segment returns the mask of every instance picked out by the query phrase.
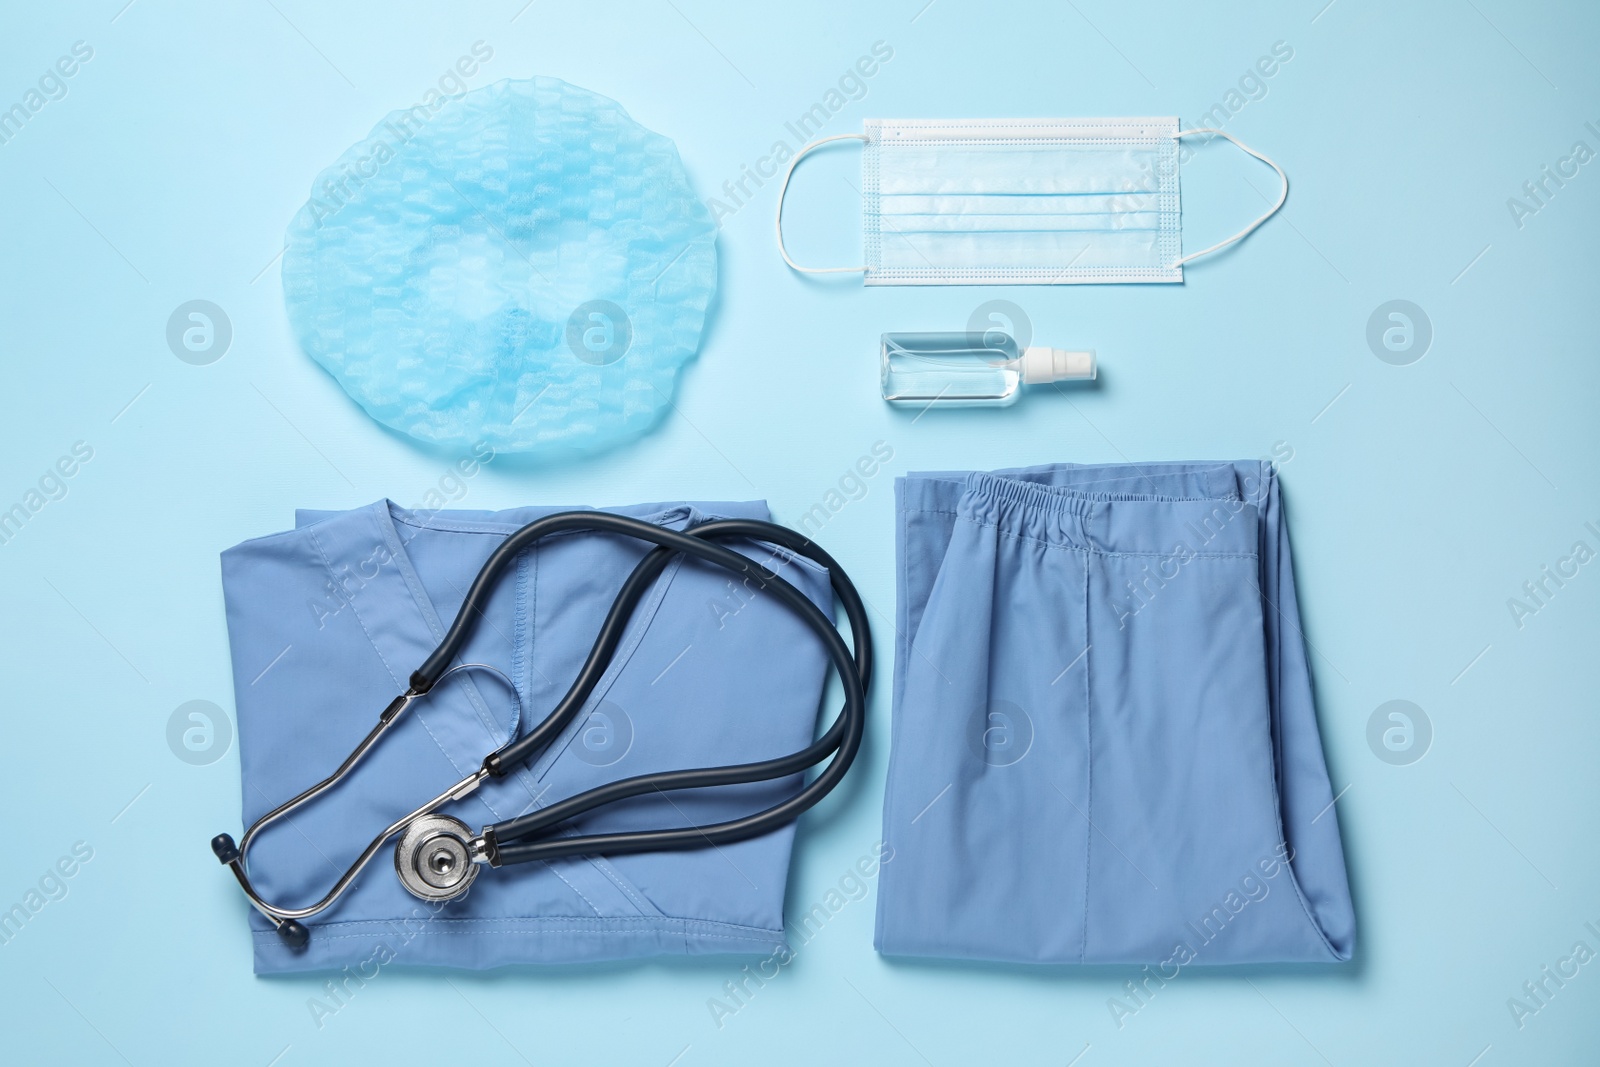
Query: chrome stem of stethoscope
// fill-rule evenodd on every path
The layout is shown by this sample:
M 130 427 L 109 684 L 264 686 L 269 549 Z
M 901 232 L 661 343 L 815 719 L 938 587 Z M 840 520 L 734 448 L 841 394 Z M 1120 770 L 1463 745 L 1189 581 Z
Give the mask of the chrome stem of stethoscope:
M 393 836 L 444 805 L 472 794 L 491 774 L 483 767 L 384 829 L 366 847 L 322 899 L 306 907 L 288 908 L 270 904 L 257 893 L 247 876 L 247 852 L 258 834 L 272 823 L 327 791 L 349 774 L 413 702 L 427 694 L 410 689 L 385 708 L 374 727 L 331 775 L 254 821 L 236 845 L 230 834 L 220 834 L 212 840 L 212 849 L 219 861 L 230 868 L 251 904 L 275 925 L 280 936 L 294 949 L 305 946 L 310 933 L 300 920 L 322 912 L 338 900 L 379 850 Z M 511 680 L 503 672 L 487 664 L 469 663 L 454 666 L 439 677 L 439 683 L 454 672 L 471 668 L 490 671 L 503 679 L 517 701 L 520 719 L 520 699 Z M 481 836 L 464 843 L 465 857 L 475 864 L 489 862 Z M 468 879 L 457 878 L 458 889 L 463 892 Z

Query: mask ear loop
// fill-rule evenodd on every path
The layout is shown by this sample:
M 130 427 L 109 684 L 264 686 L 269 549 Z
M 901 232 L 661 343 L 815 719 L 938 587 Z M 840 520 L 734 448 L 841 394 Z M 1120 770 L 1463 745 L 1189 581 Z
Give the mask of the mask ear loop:
M 1172 267 L 1180 267 L 1189 262 L 1219 250 L 1244 238 L 1277 213 L 1286 202 L 1289 186 L 1287 175 L 1276 162 L 1244 144 L 1230 134 L 1220 129 L 1210 128 L 1196 128 L 1179 131 L 1173 135 L 1174 140 L 1188 135 L 1207 134 L 1218 135 L 1228 140 L 1245 153 L 1270 166 L 1281 179 L 1282 189 L 1276 202 L 1262 215 L 1238 233 L 1216 244 L 1178 259 Z
M 791 160 L 785 173 L 780 190 L 775 220 L 777 246 L 785 263 L 795 271 L 812 274 L 865 272 L 868 268 L 864 265 L 857 267 L 812 268 L 800 266 L 791 259 L 785 248 L 782 230 L 782 211 L 788 185 L 797 164 L 807 153 L 824 144 L 847 139 L 855 139 L 865 142 L 871 139 L 865 134 L 840 134 L 813 141 L 802 147 Z

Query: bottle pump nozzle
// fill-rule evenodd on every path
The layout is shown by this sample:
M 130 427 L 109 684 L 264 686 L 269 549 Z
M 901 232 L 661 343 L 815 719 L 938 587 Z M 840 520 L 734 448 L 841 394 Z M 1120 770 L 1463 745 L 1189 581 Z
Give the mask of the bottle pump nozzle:
M 1097 376 L 1096 356 L 1093 350 L 1075 351 L 1046 347 L 1027 347 L 1018 361 L 1023 384 L 1034 385 L 1066 380 L 1094 380 Z

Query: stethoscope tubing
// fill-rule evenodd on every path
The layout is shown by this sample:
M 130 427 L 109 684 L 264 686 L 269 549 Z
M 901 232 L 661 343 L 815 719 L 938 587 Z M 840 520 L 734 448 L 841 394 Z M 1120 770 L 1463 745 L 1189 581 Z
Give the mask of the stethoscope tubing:
M 822 641 L 843 684 L 846 703 L 834 722 L 811 746 L 785 757 L 750 764 L 656 773 L 608 783 L 521 817 L 485 827 L 492 865 L 500 865 L 590 853 L 611 855 L 725 844 L 763 834 L 792 821 L 822 799 L 845 775 L 859 750 L 865 724 L 865 697 L 872 671 L 870 629 L 861 597 L 833 558 L 793 530 L 755 520 L 714 520 L 681 533 L 651 526 L 651 538 L 660 546 L 641 561 L 618 596 L 575 683 L 561 703 L 539 727 L 484 762 L 488 768 L 497 757 L 515 764 L 528 759 L 548 742 L 529 743 L 548 730 L 551 737 L 560 732 L 581 707 L 604 672 L 634 606 L 672 556 L 684 552 L 744 573 L 795 610 Z M 792 775 L 831 756 L 835 757 L 811 783 L 783 802 L 744 818 L 702 827 L 530 840 L 532 836 L 602 805 L 640 795 L 681 789 L 754 783 Z M 742 555 L 710 542 L 708 538 L 761 540 L 805 555 L 827 568 L 833 588 L 849 620 L 856 648 L 853 655 L 832 623 L 801 591 Z

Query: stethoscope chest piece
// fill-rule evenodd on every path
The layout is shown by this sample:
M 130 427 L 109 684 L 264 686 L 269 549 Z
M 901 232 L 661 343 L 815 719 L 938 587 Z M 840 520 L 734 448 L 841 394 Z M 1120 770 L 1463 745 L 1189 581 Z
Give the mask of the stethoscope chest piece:
M 465 824 L 448 816 L 430 813 L 411 822 L 395 845 L 394 862 L 400 882 L 413 895 L 425 901 L 442 901 L 454 899 L 465 894 L 478 873 L 479 865 L 474 862 L 469 844 L 475 834 Z

